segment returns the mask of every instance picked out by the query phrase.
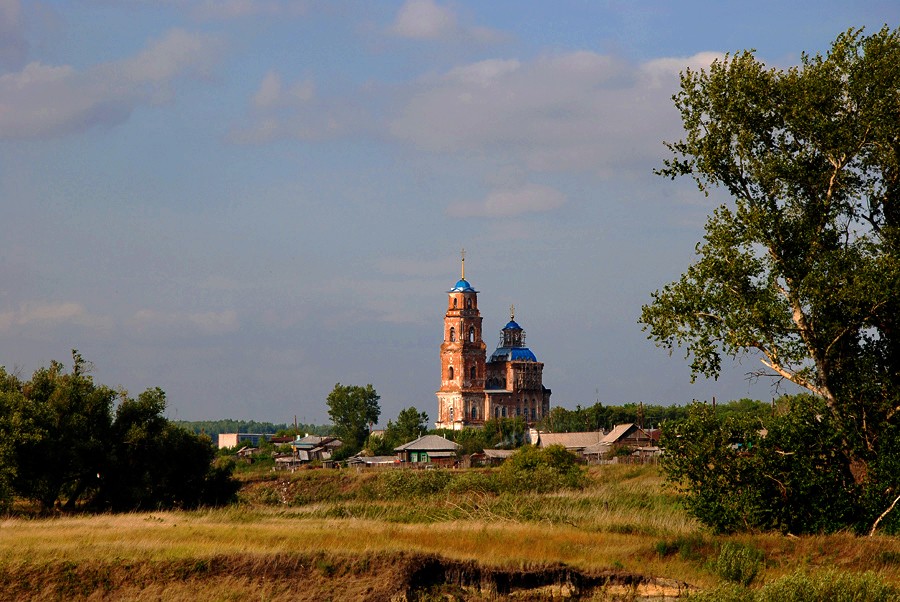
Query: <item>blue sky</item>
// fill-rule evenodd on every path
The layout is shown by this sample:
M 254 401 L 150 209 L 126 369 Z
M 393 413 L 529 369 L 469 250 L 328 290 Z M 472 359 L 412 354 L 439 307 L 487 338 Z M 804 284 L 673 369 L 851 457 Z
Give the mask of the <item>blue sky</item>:
M 687 362 L 653 347 L 636 321 L 652 291 L 679 276 L 691 260 L 707 214 L 724 198 L 704 198 L 689 181 L 670 182 L 652 174 L 666 156 L 662 141 L 678 139 L 681 129 L 671 101 L 681 69 L 704 66 L 721 54 L 752 48 L 771 66 L 794 66 L 803 51 L 824 53 L 841 30 L 900 25 L 900 5 L 894 2 L 517 2 L 209 0 L 0 0 L 0 364 L 26 375 L 55 358 L 69 365 L 72 347 L 93 363 L 96 380 L 137 392 L 154 385 L 168 392 L 170 416 L 185 419 L 239 418 L 326 423 L 325 397 L 335 384 L 373 384 L 382 397 L 382 424 L 411 404 L 434 416 L 445 293 L 459 276 L 459 250 L 467 249 L 467 277 L 478 290 L 489 353 L 512 305 L 544 370 L 554 404 L 686 403 L 693 399 L 772 398 L 772 383 L 746 380 L 759 361 L 749 357 L 716 380 L 691 383 Z

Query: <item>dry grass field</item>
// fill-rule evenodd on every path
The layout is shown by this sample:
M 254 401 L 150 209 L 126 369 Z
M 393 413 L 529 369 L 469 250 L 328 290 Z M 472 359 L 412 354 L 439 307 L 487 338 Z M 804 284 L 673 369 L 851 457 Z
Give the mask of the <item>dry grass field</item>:
M 890 537 L 859 538 L 850 534 L 804 537 L 768 535 L 712 536 L 687 516 L 654 467 L 592 467 L 586 488 L 552 493 L 495 494 L 476 490 L 405 493 L 395 493 L 399 480 L 385 487 L 380 473 L 310 470 L 295 473 L 245 472 L 240 503 L 225 509 L 109 515 L 80 515 L 38 519 L 12 518 L 0 522 L 0 599 L 179 600 L 280 600 L 525 599 L 671 599 L 686 592 L 684 584 L 707 591 L 729 580 L 717 562 L 726 544 L 755 553 L 755 575 L 748 590 L 799 571 L 812 574 L 836 569 L 853 575 L 872 571 L 881 583 L 900 585 L 900 540 Z

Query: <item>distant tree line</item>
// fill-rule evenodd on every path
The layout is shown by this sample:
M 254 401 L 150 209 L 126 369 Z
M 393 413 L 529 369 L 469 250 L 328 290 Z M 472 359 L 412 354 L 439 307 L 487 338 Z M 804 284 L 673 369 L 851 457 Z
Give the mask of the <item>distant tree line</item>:
M 73 351 L 73 368 L 68 374 L 61 363 L 54 361 L 48 367 L 36 370 L 30 380 L 24 380 L 0 367 L 0 508 L 8 510 L 17 499 L 35 502 L 44 513 L 57 508 L 70 509 L 83 508 L 118 511 L 222 504 L 233 500 L 238 485 L 230 478 L 233 466 L 214 464 L 215 452 L 208 437 L 198 436 L 176 426 L 164 417 L 166 402 L 164 392 L 158 388 L 149 389 L 132 399 L 126 391 L 95 384 L 88 373 L 89 365 L 77 351 Z
M 541 431 L 559 433 L 610 430 L 619 424 L 634 423 L 645 428 L 659 428 L 664 421 L 684 420 L 688 415 L 688 407 L 679 405 L 660 405 L 633 403 L 606 406 L 599 402 L 584 408 L 578 405 L 573 411 L 559 406 L 553 408 L 536 427 Z M 771 404 L 751 399 L 744 398 L 715 405 L 717 415 L 739 414 L 753 416 L 771 414 L 773 410 Z
M 291 435 L 295 433 L 302 435 L 306 434 L 325 435 L 331 434 L 333 428 L 329 425 L 317 425 L 300 423 L 296 425 L 284 423 L 280 424 L 250 420 L 222 419 L 218 420 L 195 421 L 177 420 L 172 423 L 196 434 L 204 434 L 212 436 L 224 433 L 250 433 Z

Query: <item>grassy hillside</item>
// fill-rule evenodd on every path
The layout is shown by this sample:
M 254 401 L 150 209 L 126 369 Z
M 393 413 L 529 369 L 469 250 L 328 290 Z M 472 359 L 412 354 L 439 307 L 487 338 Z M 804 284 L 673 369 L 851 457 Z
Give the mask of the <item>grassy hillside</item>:
M 0 599 L 31 597 L 152 600 L 228 599 L 333 599 L 388 600 L 400 595 L 414 597 L 438 591 L 466 599 L 485 599 L 519 581 L 533 585 L 523 599 L 542 599 L 566 593 L 594 599 L 647 591 L 684 582 L 704 590 L 743 580 L 753 568 L 750 590 L 788 575 L 817 574 L 835 568 L 855 576 L 871 570 L 878 584 L 900 584 L 900 541 L 890 537 L 859 538 L 848 534 L 795 538 L 772 535 L 712 536 L 687 516 L 654 467 L 607 466 L 591 469 L 586 487 L 551 493 L 493 493 L 483 487 L 498 471 L 388 471 L 308 470 L 277 474 L 268 469 L 241 473 L 244 484 L 239 505 L 219 510 L 66 517 L 51 519 L 8 519 L 0 523 Z

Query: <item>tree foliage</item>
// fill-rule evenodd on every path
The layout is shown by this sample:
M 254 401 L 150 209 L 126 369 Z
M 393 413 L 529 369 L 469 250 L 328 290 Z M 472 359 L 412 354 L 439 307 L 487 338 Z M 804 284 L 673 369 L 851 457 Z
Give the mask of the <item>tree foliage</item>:
M 295 424 L 263 422 L 251 420 L 221 419 L 217 420 L 188 421 L 182 420 L 172 421 L 177 425 L 196 434 L 206 434 L 215 440 L 215 435 L 226 433 L 253 433 L 293 435 L 297 433 L 304 434 L 327 435 L 331 434 L 332 427 L 328 425 L 319 425 L 300 423 L 295 428 Z
M 659 405 L 630 403 L 619 406 L 613 405 L 605 405 L 598 403 L 584 408 L 579 403 L 573 411 L 556 405 L 537 426 L 540 430 L 557 433 L 610 430 L 618 424 L 629 423 L 643 424 L 647 428 L 660 425 L 664 420 L 672 420 L 684 417 L 684 408 L 680 406 L 663 406 Z
M 396 422 L 389 420 L 383 434 L 379 436 L 374 435 L 370 436 L 366 443 L 366 449 L 373 455 L 392 455 L 396 447 L 411 441 L 427 433 L 429 419 L 427 413 L 418 411 L 414 406 L 400 410 Z
M 379 396 L 371 384 L 367 384 L 365 387 L 353 385 L 343 386 L 338 382 L 327 397 L 328 414 L 334 425 L 334 434 L 343 441 L 342 452 L 347 453 L 354 453 L 361 449 L 369 433 L 370 425 L 376 423 L 380 415 Z
M 887 433 L 894 431 L 900 407 L 900 31 L 885 28 L 867 37 L 858 29 L 839 35 L 825 56 L 803 54 L 801 65 L 787 70 L 767 68 L 749 51 L 716 61 L 706 70 L 684 72 L 675 99 L 685 130 L 685 138 L 667 145 L 674 155 L 659 172 L 666 177 L 691 176 L 706 194 L 720 186 L 729 192 L 734 204 L 719 207 L 707 221 L 704 239 L 697 247 L 697 259 L 679 280 L 654 293 L 652 303 L 644 307 L 641 319 L 654 342 L 666 348 L 685 346 L 694 375 L 718 376 L 723 356 L 758 355 L 763 365 L 758 373 L 793 382 L 824 401 L 822 411 L 837 434 L 845 471 L 852 467 L 858 481 L 871 495 L 869 513 L 888 502 L 900 481 L 877 467 L 894 453 Z
M 579 488 L 585 485 L 585 471 L 578 463 L 575 455 L 560 445 L 551 445 L 542 449 L 529 444 L 519 449 L 502 464 L 499 470 L 501 481 L 507 490 L 516 491 L 550 492 L 563 488 Z
M 684 491 L 687 509 L 706 524 L 721 532 L 744 530 L 775 530 L 787 533 L 831 532 L 856 523 L 860 509 L 860 491 L 841 453 L 840 436 L 822 399 L 811 395 L 780 398 L 775 415 L 754 416 L 750 414 L 713 412 L 711 405 L 696 403 L 689 407 L 687 419 L 664 424 L 661 444 L 667 451 L 660 460 L 669 480 Z
M 135 400 L 128 397 L 126 392 L 95 384 L 89 374 L 89 364 L 73 350 L 73 369 L 68 374 L 61 363 L 54 361 L 46 368 L 39 368 L 28 382 L 0 369 L 0 504 L 8 507 L 15 496 L 36 501 L 45 512 L 59 505 L 69 509 L 81 505 L 117 510 L 196 505 L 227 501 L 237 491 L 228 469 L 211 466 L 214 451 L 208 438 L 197 436 L 175 426 L 164 417 L 165 395 L 161 389 L 149 389 Z

